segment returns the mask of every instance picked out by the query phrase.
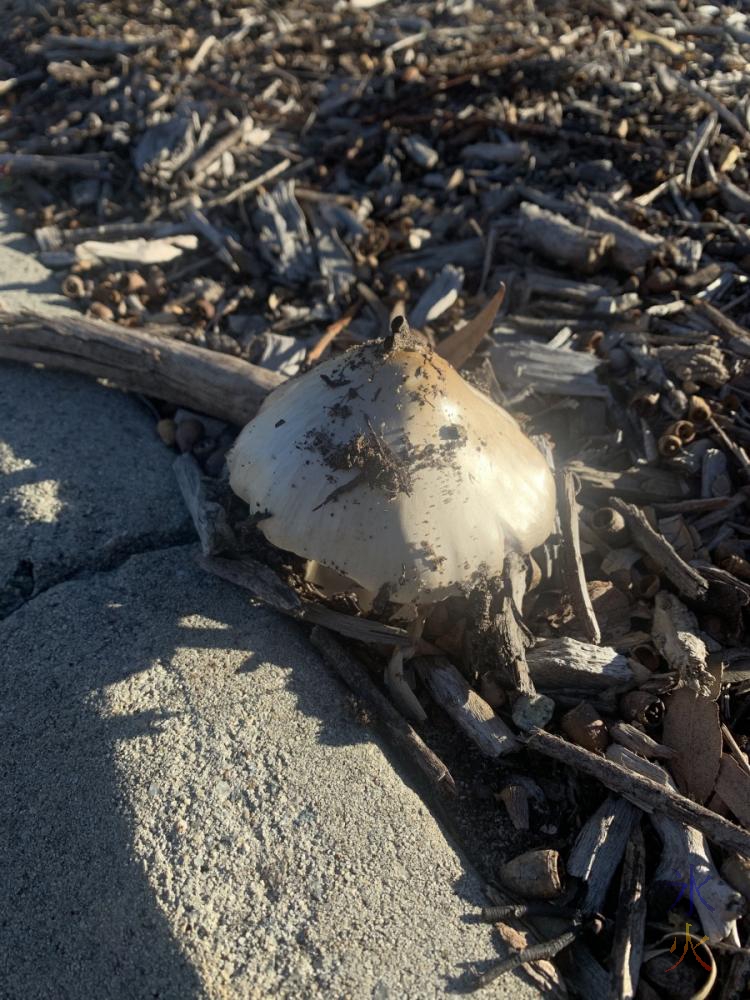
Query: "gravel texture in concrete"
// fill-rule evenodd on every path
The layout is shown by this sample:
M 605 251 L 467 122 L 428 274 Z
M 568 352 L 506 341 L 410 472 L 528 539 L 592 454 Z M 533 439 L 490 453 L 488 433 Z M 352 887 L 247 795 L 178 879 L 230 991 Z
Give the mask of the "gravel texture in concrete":
M 0 819 L 9 847 L 0 857 L 3 995 L 18 1000 L 46 997 L 423 998 L 444 996 L 462 988 L 468 962 L 485 963 L 496 954 L 493 929 L 467 920 L 482 899 L 478 879 L 466 868 L 417 794 L 401 779 L 374 734 L 359 722 L 343 690 L 312 652 L 304 633 L 193 566 L 191 546 L 134 556 L 117 570 L 58 585 L 11 614 L 0 627 L 3 794 Z M 538 994 L 511 975 L 489 996 L 530 997 Z

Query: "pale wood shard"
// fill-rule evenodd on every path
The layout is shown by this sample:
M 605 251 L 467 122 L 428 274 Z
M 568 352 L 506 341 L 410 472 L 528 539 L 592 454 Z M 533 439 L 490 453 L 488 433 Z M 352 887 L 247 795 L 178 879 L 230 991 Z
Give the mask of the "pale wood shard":
M 618 763 L 576 746 L 554 735 L 537 729 L 526 739 L 528 747 L 594 778 L 611 790 L 627 798 L 644 811 L 659 813 L 692 826 L 704 833 L 706 837 L 727 850 L 750 853 L 750 832 L 728 821 L 711 810 L 690 800 L 662 784 L 632 772 Z M 608 755 L 618 748 L 609 746 Z
M 621 861 L 632 831 L 639 817 L 639 810 L 630 801 L 610 795 L 580 829 L 565 866 L 569 874 L 584 881 L 586 890 L 583 908 L 585 913 L 595 913 L 601 910 L 610 884 Z
M 485 756 L 496 758 L 520 750 L 521 744 L 509 728 L 494 712 L 488 703 L 470 688 L 462 674 L 447 660 L 441 657 L 415 658 L 414 663 L 419 675 L 433 698 L 450 716 Z
M 122 389 L 138 392 L 181 405 L 235 424 L 244 425 L 254 416 L 266 395 L 285 380 L 282 376 L 231 356 L 143 331 L 135 331 L 112 323 L 90 319 L 80 315 L 46 314 L 23 311 L 0 311 L 0 358 L 82 373 L 107 380 Z
M 683 560 L 667 540 L 651 527 L 642 511 L 614 496 L 611 500 L 611 506 L 622 513 L 629 527 L 634 544 L 648 557 L 661 573 L 665 575 L 681 593 L 690 598 L 696 600 L 705 596 L 708 590 L 708 582 L 700 573 Z
M 670 762 L 669 767 L 681 792 L 697 802 L 706 803 L 714 790 L 722 761 L 722 739 L 718 706 L 715 701 L 687 687 L 676 689 L 667 699 L 662 736 L 664 743 L 676 751 L 676 755 Z
M 638 986 L 644 946 L 647 912 L 646 883 L 646 849 L 640 822 L 634 826 L 626 848 L 620 884 L 620 892 L 617 906 L 612 947 L 612 982 L 608 1000 L 634 1000 Z
M 372 681 L 365 666 L 353 656 L 324 628 L 317 626 L 311 632 L 311 641 L 328 665 L 333 668 L 341 679 L 365 704 L 375 715 L 395 744 L 400 747 L 419 768 L 429 781 L 433 789 L 441 795 L 456 795 L 455 782 L 446 765 L 424 742 L 411 726 L 398 712 Z
M 576 483 L 574 475 L 569 468 L 558 469 L 557 482 L 558 508 L 563 540 L 561 551 L 561 557 L 564 585 L 572 602 L 576 617 L 588 641 L 598 645 L 601 641 L 601 633 L 588 590 L 581 552 L 579 522 L 579 509 L 576 498 Z
M 661 744 L 654 740 L 639 728 L 628 723 L 620 722 L 609 725 L 609 732 L 615 742 L 644 757 L 669 760 L 676 755 L 676 751 L 670 747 Z

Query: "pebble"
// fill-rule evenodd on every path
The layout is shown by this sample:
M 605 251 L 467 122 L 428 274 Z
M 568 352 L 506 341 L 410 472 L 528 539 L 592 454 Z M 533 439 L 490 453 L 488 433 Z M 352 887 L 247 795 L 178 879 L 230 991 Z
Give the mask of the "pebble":
M 195 418 L 188 418 L 177 425 L 175 438 L 178 449 L 183 453 L 191 451 L 194 446 L 204 436 L 204 427 L 201 421 Z
M 176 439 L 176 423 L 170 418 L 165 418 L 158 421 L 157 426 L 157 432 L 162 441 L 169 447 L 174 446 Z
M 436 150 L 429 145 L 426 141 L 416 136 L 405 136 L 402 141 L 404 149 L 409 157 L 420 166 L 430 170 L 436 166 L 439 161 L 439 155 Z

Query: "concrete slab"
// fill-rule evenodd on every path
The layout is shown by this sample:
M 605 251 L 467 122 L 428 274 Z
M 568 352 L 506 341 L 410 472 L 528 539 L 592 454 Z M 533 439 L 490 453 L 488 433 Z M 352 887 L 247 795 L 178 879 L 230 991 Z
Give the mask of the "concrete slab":
M 171 469 L 173 457 L 156 436 L 152 417 L 135 400 L 80 376 L 42 371 L 19 365 L 0 362 L 0 617 L 39 591 L 81 569 L 107 566 L 133 552 L 193 537 Z
M 492 928 L 467 921 L 467 914 L 482 902 L 478 879 L 463 864 L 418 796 L 399 776 L 374 734 L 357 722 L 342 688 L 313 653 L 303 632 L 194 566 L 191 546 L 135 556 L 115 571 L 57 585 L 0 623 L 1 774 L 0 819 L 7 847 L 0 855 L 3 996 L 19 1000 L 49 997 L 271 998 L 432 998 L 462 990 L 467 962 L 496 956 Z M 486 995 L 525 998 L 539 995 L 512 975 Z

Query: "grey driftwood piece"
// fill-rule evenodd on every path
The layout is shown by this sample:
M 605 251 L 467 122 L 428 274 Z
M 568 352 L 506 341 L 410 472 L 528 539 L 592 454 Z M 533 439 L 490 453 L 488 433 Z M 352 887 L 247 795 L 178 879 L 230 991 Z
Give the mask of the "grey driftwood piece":
M 608 1000 L 635 1000 L 638 985 L 644 946 L 647 912 L 646 883 L 646 849 L 640 821 L 633 829 L 625 851 L 615 923 L 612 951 L 612 982 Z
M 671 544 L 649 524 L 645 516 L 641 510 L 617 497 L 612 497 L 611 506 L 623 515 L 628 525 L 634 544 L 656 564 L 658 568 L 682 594 L 692 599 L 704 597 L 708 589 L 708 583 L 700 573 L 682 559 Z
M 694 802 L 663 784 L 635 773 L 616 761 L 605 758 L 545 731 L 537 729 L 526 739 L 528 747 L 596 779 L 606 787 L 628 799 L 645 811 L 659 813 L 694 827 L 704 833 L 706 837 L 727 850 L 750 854 L 750 832 L 728 821 L 711 810 Z
M 184 501 L 200 539 L 203 556 L 209 556 L 232 549 L 237 542 L 222 506 L 207 497 L 202 473 L 199 465 L 192 455 L 188 453 L 177 457 L 172 466 Z
M 519 207 L 519 235 L 525 243 L 542 256 L 559 265 L 568 266 L 579 273 L 590 275 L 602 267 L 609 252 L 615 246 L 615 237 L 610 233 L 591 232 L 575 225 L 561 215 L 525 201 Z
M 90 319 L 81 315 L 45 314 L 22 310 L 0 311 L 0 358 L 77 372 L 104 379 L 121 388 L 153 396 L 240 425 L 251 419 L 267 394 L 284 380 L 281 376 L 235 357 L 143 331 L 136 331 L 108 322 Z
M 577 688 L 594 692 L 615 688 L 626 689 L 634 683 L 634 675 L 626 657 L 618 653 L 611 647 L 582 642 L 568 637 L 561 637 L 552 639 L 538 640 L 535 646 L 526 651 L 526 658 L 533 683 L 541 690 L 553 692 L 558 689 Z
M 496 758 L 519 750 L 521 745 L 515 735 L 495 713 L 489 704 L 470 688 L 460 671 L 443 657 L 415 658 L 414 665 L 434 700 L 445 710 L 485 756 Z
M 588 641 L 597 645 L 601 642 L 601 633 L 588 590 L 580 547 L 579 509 L 576 497 L 576 483 L 574 475 L 569 468 L 561 468 L 557 474 L 558 510 L 562 531 L 561 561 L 564 585 L 571 599 L 577 619 Z
M 587 913 L 599 912 L 602 908 L 608 888 L 621 861 L 632 830 L 639 816 L 639 811 L 631 802 L 610 794 L 595 813 L 588 819 L 579 832 L 566 864 L 568 873 L 583 880 L 586 886 L 584 909 Z
M 659 865 L 653 877 L 653 883 L 674 883 L 676 871 L 687 882 L 692 871 L 699 884 L 707 875 L 711 878 L 701 891 L 706 897 L 705 903 L 699 894 L 695 894 L 693 901 L 698 911 L 703 929 L 712 944 L 729 938 L 737 941 L 736 922 L 743 909 L 742 896 L 721 878 L 711 856 L 706 836 L 702 831 L 670 816 L 652 812 L 650 819 L 662 842 L 662 852 Z M 607 757 L 618 762 L 632 772 L 659 784 L 673 793 L 678 794 L 674 783 L 665 769 L 653 761 L 646 761 L 622 747 L 611 746 L 607 752 Z

